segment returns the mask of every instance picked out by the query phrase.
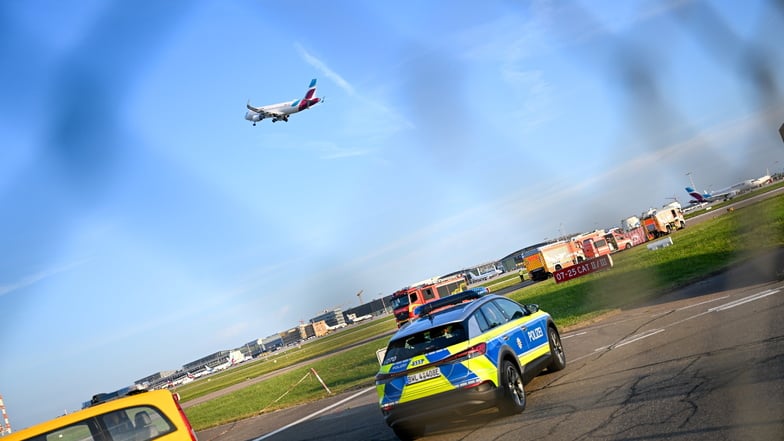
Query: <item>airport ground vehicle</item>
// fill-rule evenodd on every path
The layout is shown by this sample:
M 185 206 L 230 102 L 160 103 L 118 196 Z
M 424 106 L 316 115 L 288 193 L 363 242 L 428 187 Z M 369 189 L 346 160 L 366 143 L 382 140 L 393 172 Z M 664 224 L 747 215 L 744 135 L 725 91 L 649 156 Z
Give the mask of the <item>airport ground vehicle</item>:
M 429 302 L 445 297 L 463 290 L 466 286 L 466 279 L 462 276 L 452 276 L 443 278 L 425 281 L 399 290 L 393 293 L 392 298 L 393 312 L 398 327 L 402 326 L 410 320 L 416 317 L 414 312 L 417 307 Z
M 638 243 L 642 243 L 639 239 L 635 244 L 634 236 L 621 232 L 619 228 L 614 228 L 609 230 L 608 230 L 604 237 L 607 242 L 617 251 L 629 249 Z
M 607 231 L 599 230 L 590 234 L 582 236 L 580 239 L 581 246 L 586 259 L 591 259 L 602 255 L 611 254 L 620 251 L 629 249 L 648 240 L 644 230 L 641 225 L 628 231 L 623 231 L 619 228 L 613 228 Z
M 605 230 L 596 230 L 576 237 L 574 239 L 580 247 L 586 259 L 589 259 L 604 255 L 610 254 L 618 250 L 615 244 L 607 240 Z
M 423 434 L 427 424 L 444 415 L 467 414 L 483 408 L 496 407 L 504 414 L 520 413 L 526 405 L 524 385 L 543 370 L 556 371 L 564 369 L 566 361 L 558 330 L 551 317 L 536 305 L 522 305 L 505 297 L 491 294 L 483 296 L 470 292 L 465 292 L 423 305 L 422 317 L 412 321 L 392 336 L 386 350 L 376 381 L 379 405 L 386 422 L 400 439 L 411 439 Z
M 523 255 L 523 262 L 532 280 L 545 280 L 552 275 L 554 271 L 574 265 L 585 260 L 585 256 L 579 245 L 575 241 L 567 240 L 548 244 L 527 252 Z
M 144 441 L 155 439 L 162 441 L 198 441 L 195 432 L 179 404 L 179 397 L 167 390 L 158 390 L 152 391 L 131 387 L 113 393 L 95 395 L 92 400 L 88 401 L 83 409 L 19 431 L 3 437 L 3 441 Z
M 641 225 L 638 226 L 629 230 L 623 230 L 617 227 L 609 230 L 605 237 L 607 241 L 614 245 L 619 250 L 629 249 L 630 248 L 643 243 L 647 241 L 647 236 Z
M 641 222 L 647 234 L 648 240 L 652 240 L 659 237 L 666 235 L 677 229 L 685 228 L 686 224 L 680 204 L 675 201 L 659 209 L 651 209 L 642 216 Z

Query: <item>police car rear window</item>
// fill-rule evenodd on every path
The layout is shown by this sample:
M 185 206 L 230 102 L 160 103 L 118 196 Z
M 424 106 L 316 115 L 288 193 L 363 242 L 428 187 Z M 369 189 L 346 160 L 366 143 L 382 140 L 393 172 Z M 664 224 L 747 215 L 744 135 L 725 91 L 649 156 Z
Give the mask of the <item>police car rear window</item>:
M 442 349 L 461 342 L 466 341 L 467 337 L 465 330 L 462 324 L 458 323 L 454 323 L 431 328 L 418 333 L 394 340 L 389 343 L 385 357 L 384 364 L 392 363 L 410 358 L 419 355 Z

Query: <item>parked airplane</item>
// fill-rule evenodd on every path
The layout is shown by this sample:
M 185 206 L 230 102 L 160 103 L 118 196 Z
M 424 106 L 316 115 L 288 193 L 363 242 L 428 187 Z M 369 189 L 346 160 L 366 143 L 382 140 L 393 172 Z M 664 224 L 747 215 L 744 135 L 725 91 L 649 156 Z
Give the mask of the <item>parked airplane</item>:
M 771 176 L 770 175 L 768 170 L 766 170 L 766 175 L 763 176 L 752 180 L 752 183 L 754 187 L 760 187 L 766 184 L 772 183 L 773 181 Z
M 370 314 L 365 315 L 357 317 L 356 314 L 351 313 L 353 314 L 347 314 L 347 318 L 352 322 L 350 323 L 356 323 L 360 322 L 364 320 L 368 320 L 373 318 L 374 317 Z
M 192 374 L 189 373 L 187 374 L 193 378 L 199 378 L 205 375 L 207 375 L 213 373 L 213 369 L 208 366 L 204 366 L 203 370 L 201 370 L 197 372 Z
M 482 273 L 476 274 L 470 271 L 467 272 L 467 276 L 468 276 L 470 283 L 475 283 L 481 281 L 487 280 L 498 275 L 502 273 L 502 271 L 498 269 L 494 268 L 490 270 Z
M 226 362 L 223 363 L 212 368 L 213 371 L 219 371 L 224 370 L 230 367 L 235 364 L 235 361 L 229 357 L 227 357 Z
M 282 120 L 287 122 L 289 115 L 305 110 L 319 103 L 324 101 L 323 98 L 316 97 L 316 84 L 317 80 L 313 79 L 304 97 L 293 101 L 257 107 L 252 106 L 248 101 L 247 106 L 248 111 L 245 113 L 245 119 L 251 121 L 254 126 L 260 121 L 266 118 L 272 118 L 272 123 Z
M 696 203 L 711 202 L 719 200 L 725 201 L 734 197 L 740 193 L 753 189 L 772 182 L 772 179 L 768 171 L 767 174 L 761 177 L 754 179 L 750 179 L 739 182 L 727 188 L 713 192 L 704 192 L 701 194 L 697 192 L 691 187 L 686 187 L 685 190 L 694 198 L 690 203 Z
M 692 203 L 699 203 L 712 202 L 720 200 L 724 201 L 734 198 L 741 190 L 732 187 L 716 192 L 704 192 L 701 194 L 692 188 L 687 186 L 685 189 L 694 199 L 689 202 Z M 744 181 L 746 185 L 750 185 L 750 181 Z

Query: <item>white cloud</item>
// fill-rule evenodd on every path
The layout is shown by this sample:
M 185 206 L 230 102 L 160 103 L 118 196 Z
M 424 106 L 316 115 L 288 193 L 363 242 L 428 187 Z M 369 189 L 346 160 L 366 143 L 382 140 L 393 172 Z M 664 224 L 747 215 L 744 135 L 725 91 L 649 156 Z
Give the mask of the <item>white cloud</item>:
M 351 96 L 355 94 L 354 88 L 341 76 L 328 67 L 326 64 L 311 54 L 298 43 L 295 46 L 305 62 L 306 62 L 321 72 L 325 76 L 333 81 L 347 93 Z
M 0 296 L 2 296 L 35 284 L 43 280 L 64 272 L 68 271 L 85 263 L 88 260 L 81 260 L 52 268 L 24 277 L 17 282 L 5 285 L 0 285 Z
M 354 87 L 340 75 L 328 67 L 326 63 L 313 55 L 297 43 L 296 48 L 305 62 L 311 65 L 336 84 L 350 96 L 358 101 L 358 105 L 353 107 L 351 113 L 356 118 L 346 117 L 352 126 L 364 131 L 369 131 L 376 136 L 389 135 L 400 130 L 413 128 L 414 124 L 406 119 L 403 114 L 388 107 L 383 99 L 372 99 L 359 95 Z M 354 148 L 350 149 L 334 147 L 333 151 L 325 155 L 323 159 L 335 159 L 358 156 L 368 154 L 371 150 Z M 362 135 L 364 139 L 368 135 Z

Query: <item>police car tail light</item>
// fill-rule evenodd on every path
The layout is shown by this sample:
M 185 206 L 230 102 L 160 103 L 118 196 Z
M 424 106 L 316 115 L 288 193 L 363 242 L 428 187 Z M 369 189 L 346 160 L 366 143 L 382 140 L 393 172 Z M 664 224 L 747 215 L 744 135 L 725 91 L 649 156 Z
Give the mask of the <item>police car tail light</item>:
M 382 405 L 380 407 L 383 412 L 387 412 L 391 410 L 398 405 L 399 402 L 397 401 L 393 401 L 395 402 L 391 402 L 385 403 Z
M 469 359 L 486 354 L 486 343 L 483 342 L 473 346 L 465 350 L 455 354 L 451 356 L 444 360 L 445 363 L 450 363 L 459 361 L 463 359 Z

